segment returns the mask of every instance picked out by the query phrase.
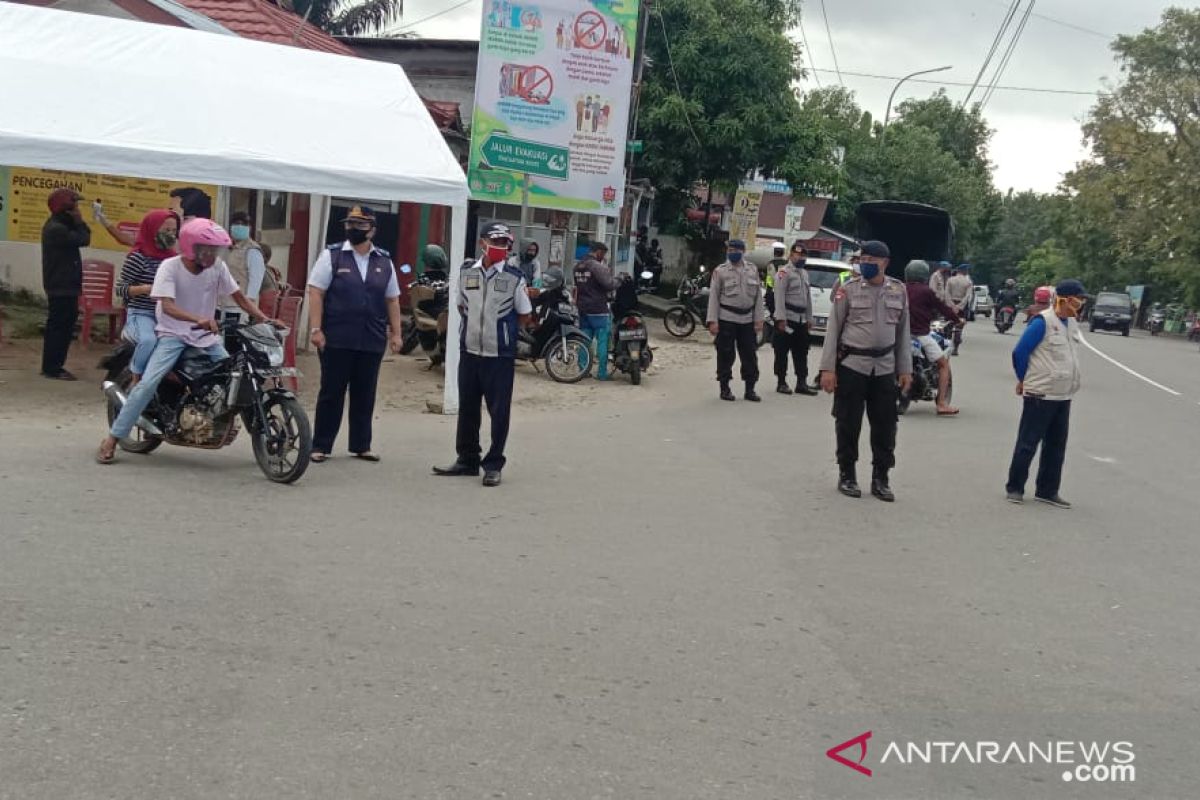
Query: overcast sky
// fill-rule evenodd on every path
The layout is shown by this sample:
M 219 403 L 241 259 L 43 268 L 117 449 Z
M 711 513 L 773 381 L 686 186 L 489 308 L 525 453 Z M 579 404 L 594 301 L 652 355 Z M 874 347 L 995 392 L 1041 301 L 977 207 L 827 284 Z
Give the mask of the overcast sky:
M 845 85 L 854 91 L 863 107 L 882 118 L 894 81 L 848 76 L 847 72 L 897 76 L 923 69 L 953 64 L 953 69 L 927 78 L 972 83 L 1008 8 L 1009 0 L 826 0 L 830 31 Z M 1182 3 L 1163 0 L 1039 0 L 1033 12 L 1088 30 L 1080 30 L 1033 15 L 1001 80 L 1001 85 L 1094 92 L 1118 74 L 1109 45 L 1111 35 L 1137 32 L 1158 23 L 1165 8 Z M 1063 174 L 1085 155 L 1079 125 L 1094 100 L 1092 96 L 996 90 L 984 113 L 995 132 L 991 150 L 997 189 L 1054 191 Z M 458 7 L 459 0 L 406 0 L 402 26 L 439 14 L 407 29 L 427 38 L 478 38 L 482 0 L 471 0 Z M 812 51 L 805 56 L 805 66 L 831 71 L 835 64 L 818 0 L 807 0 L 804 27 Z M 897 103 L 906 97 L 929 95 L 937 86 L 907 82 L 897 95 Z M 836 73 L 810 72 L 805 88 L 838 82 Z M 951 98 L 963 99 L 968 87 L 948 87 Z M 1030 0 L 1020 0 L 1023 10 Z

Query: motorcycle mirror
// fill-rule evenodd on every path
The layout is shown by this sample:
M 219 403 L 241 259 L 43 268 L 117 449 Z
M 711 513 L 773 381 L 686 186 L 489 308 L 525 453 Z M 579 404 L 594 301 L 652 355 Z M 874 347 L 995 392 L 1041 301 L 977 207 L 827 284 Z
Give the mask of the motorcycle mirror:
M 653 273 L 648 270 L 644 270 L 639 276 L 644 280 L 649 280 L 653 278 Z

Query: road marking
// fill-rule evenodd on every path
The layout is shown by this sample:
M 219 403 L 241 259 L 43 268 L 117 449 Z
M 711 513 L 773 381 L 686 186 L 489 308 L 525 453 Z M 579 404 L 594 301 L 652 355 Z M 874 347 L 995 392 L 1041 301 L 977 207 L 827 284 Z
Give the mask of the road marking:
M 1157 388 L 1174 396 L 1181 396 L 1182 393 L 1161 384 L 1141 374 L 1127 366 L 1101 351 L 1094 346 L 1079 331 L 1078 335 L 1079 339 L 1087 348 L 1100 357 L 1135 377 Z

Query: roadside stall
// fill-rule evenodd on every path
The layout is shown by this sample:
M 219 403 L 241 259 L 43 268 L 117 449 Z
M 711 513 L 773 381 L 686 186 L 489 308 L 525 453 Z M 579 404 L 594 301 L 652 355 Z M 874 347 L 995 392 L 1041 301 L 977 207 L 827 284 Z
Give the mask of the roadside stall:
M 452 219 L 451 259 L 460 264 L 465 250 L 468 181 L 400 66 L 199 31 L 0 2 L 0 107 L 10 112 L 0 115 L 0 162 L 5 167 L 71 171 L 224 187 L 247 187 L 309 195 L 312 218 L 305 246 L 310 266 L 324 243 L 333 197 L 449 205 Z M 447 356 L 444 408 L 448 414 L 457 411 L 457 337 L 451 337 Z M 451 330 L 457 330 L 457 309 L 451 306 Z

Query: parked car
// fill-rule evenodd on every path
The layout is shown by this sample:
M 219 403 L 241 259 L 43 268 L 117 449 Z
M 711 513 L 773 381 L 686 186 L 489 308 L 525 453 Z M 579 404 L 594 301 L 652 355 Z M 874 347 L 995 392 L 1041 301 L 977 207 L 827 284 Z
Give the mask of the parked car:
M 840 280 L 851 273 L 849 266 L 844 262 L 822 259 L 808 258 L 806 266 L 810 279 L 812 300 L 811 319 L 812 324 L 811 333 L 815 336 L 824 336 L 832 306 L 832 296 Z
M 974 313 L 990 317 L 993 309 L 993 303 L 990 294 L 990 288 L 986 285 L 976 285 L 974 288 Z
M 1120 330 L 1123 336 L 1129 336 L 1133 318 L 1133 304 L 1129 294 L 1115 292 L 1101 292 L 1096 297 L 1094 305 L 1090 315 L 1089 330 L 1094 333 L 1097 329 L 1107 330 Z

